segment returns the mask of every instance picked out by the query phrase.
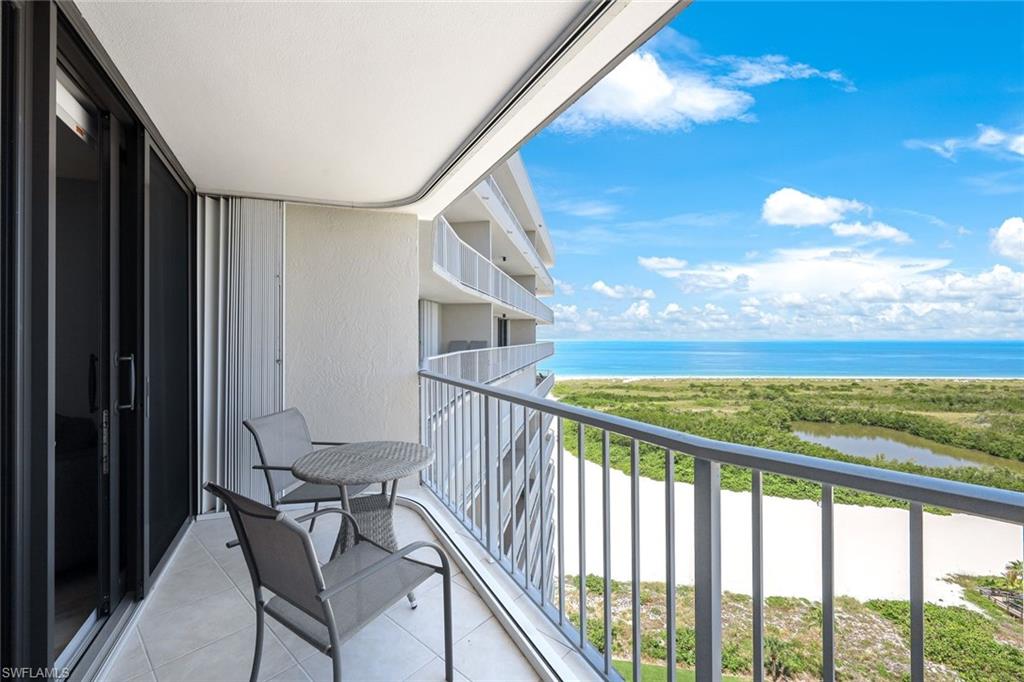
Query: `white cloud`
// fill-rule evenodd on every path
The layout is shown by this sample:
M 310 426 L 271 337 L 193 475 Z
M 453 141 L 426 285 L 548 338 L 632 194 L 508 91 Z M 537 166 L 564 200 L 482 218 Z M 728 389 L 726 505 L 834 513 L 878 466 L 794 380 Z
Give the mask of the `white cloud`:
M 775 225 L 787 225 L 799 227 L 814 225 L 822 225 L 839 221 L 848 213 L 865 211 L 868 207 L 857 201 L 831 197 L 820 197 L 808 194 L 792 188 L 786 187 L 774 192 L 766 198 L 762 208 L 762 217 L 767 223 Z
M 551 203 L 550 208 L 555 211 L 578 217 L 591 218 L 602 218 L 610 216 L 617 212 L 620 207 L 614 204 L 597 200 L 563 200 Z
M 741 86 L 752 87 L 774 83 L 783 80 L 800 80 L 814 78 L 820 78 L 840 84 L 848 93 L 857 90 L 852 82 L 838 70 L 823 71 L 802 63 L 790 63 L 787 57 L 780 55 L 764 55 L 759 57 L 749 58 L 730 56 L 718 58 L 720 62 L 731 66 L 731 71 L 719 80 Z
M 696 123 L 708 123 L 728 119 L 742 119 L 754 101 L 753 97 L 740 90 L 715 85 L 704 75 L 694 72 L 667 73 L 655 55 L 649 52 L 636 52 L 629 56 L 553 123 L 554 129 L 572 132 L 588 132 L 603 127 L 633 127 L 650 130 L 687 129 Z
M 638 257 L 638 263 L 645 269 L 656 272 L 665 276 L 671 277 L 673 272 L 681 272 L 685 270 L 687 266 L 687 261 L 671 257 Z
M 1024 133 L 1012 133 L 990 126 L 979 124 L 975 135 L 964 137 L 953 137 L 938 141 L 932 140 L 912 139 L 904 141 L 905 147 L 912 149 L 924 149 L 929 150 L 952 161 L 961 150 L 981 151 L 1006 156 L 1010 158 L 1024 156 Z
M 1012 217 L 1007 219 L 996 229 L 992 231 L 992 247 L 994 251 L 1003 256 L 1018 261 L 1024 261 L 1024 218 L 1018 217 Z
M 707 124 L 725 120 L 755 121 L 750 111 L 756 100 L 745 90 L 785 80 L 824 79 L 841 85 L 847 91 L 855 90 L 852 83 L 839 71 L 818 69 L 807 64 L 790 62 L 786 56 L 776 55 L 748 57 L 730 55 L 718 56 L 701 55 L 697 43 L 674 32 L 670 35 L 663 31 L 644 48 L 630 55 L 554 122 L 551 128 L 567 132 L 586 133 L 605 127 L 629 127 L 647 130 L 686 130 L 697 124 Z
M 593 326 L 585 314 L 581 314 L 577 306 L 573 305 L 557 304 L 552 305 L 554 316 L 554 327 L 561 333 L 575 334 L 582 333 L 588 333 L 593 330 Z
M 575 295 L 575 288 L 573 284 L 554 278 L 554 284 L 558 292 L 563 295 L 570 296 Z
M 862 237 L 868 240 L 889 240 L 899 244 L 905 244 L 913 242 L 910 236 L 905 232 L 882 222 L 875 221 L 867 224 L 861 222 L 845 223 L 834 223 L 829 227 L 835 236 L 846 237 Z
M 645 300 L 632 302 L 621 317 L 627 320 L 648 320 L 651 316 L 649 303 Z
M 603 280 L 599 280 L 590 285 L 592 290 L 607 297 L 614 299 L 622 299 L 626 298 L 641 299 L 651 299 L 655 298 L 655 292 L 651 289 L 644 289 L 631 285 L 608 285 Z
M 779 249 L 763 260 L 748 262 L 714 262 L 691 266 L 672 258 L 639 258 L 638 263 L 646 269 L 676 282 L 681 290 L 688 293 L 704 291 L 739 291 L 778 296 L 789 293 L 802 293 L 809 301 L 820 295 L 837 295 L 852 291 L 865 282 L 888 281 L 901 285 L 921 278 L 927 274 L 949 266 L 949 259 L 922 259 L 886 256 L 876 251 L 863 252 L 851 249 L 820 248 Z

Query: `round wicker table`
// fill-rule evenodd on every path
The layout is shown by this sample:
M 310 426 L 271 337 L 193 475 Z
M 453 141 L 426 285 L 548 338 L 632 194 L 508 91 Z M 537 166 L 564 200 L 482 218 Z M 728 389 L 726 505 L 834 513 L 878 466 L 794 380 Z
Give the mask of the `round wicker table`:
M 292 466 L 292 474 L 298 479 L 312 483 L 337 486 L 341 492 L 342 507 L 355 517 L 361 534 L 388 550 L 397 550 L 393 521 L 393 512 L 399 479 L 417 473 L 433 461 L 433 450 L 415 443 L 394 441 L 369 441 L 327 447 L 310 453 L 296 460 Z M 344 551 L 355 539 L 349 532 L 349 523 L 342 521 L 335 552 Z M 361 487 L 378 482 L 381 486 L 380 493 L 360 495 L 349 498 L 348 486 Z M 386 488 L 391 481 L 390 494 Z

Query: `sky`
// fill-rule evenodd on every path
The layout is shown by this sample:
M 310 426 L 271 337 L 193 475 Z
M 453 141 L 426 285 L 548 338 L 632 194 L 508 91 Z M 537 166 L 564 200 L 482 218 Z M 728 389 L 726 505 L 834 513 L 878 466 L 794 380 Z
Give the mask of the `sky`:
M 554 325 L 541 328 L 541 337 L 552 339 L 992 339 L 1024 337 L 1024 3 L 728 3 L 697 0 L 521 149 L 556 249 Z

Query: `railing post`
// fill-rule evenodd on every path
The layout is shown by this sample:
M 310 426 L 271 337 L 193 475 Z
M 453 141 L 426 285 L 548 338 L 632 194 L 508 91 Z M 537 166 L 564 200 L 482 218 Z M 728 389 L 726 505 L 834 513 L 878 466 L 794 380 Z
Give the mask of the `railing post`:
M 829 485 L 821 485 L 821 536 L 822 602 L 822 682 L 835 682 L 834 604 L 834 508 L 833 487 Z
M 924 615 L 923 572 L 923 506 L 912 502 L 910 506 L 909 534 L 910 584 L 909 595 L 910 599 L 910 645 L 911 663 L 910 676 L 911 682 L 923 682 L 925 678 L 924 653 Z
M 500 425 L 499 402 L 489 396 L 484 396 L 484 412 L 485 418 L 483 443 L 485 464 L 483 494 L 483 505 L 485 513 L 486 535 L 487 548 L 491 555 L 496 557 L 500 555 L 499 545 L 500 539 L 499 527 L 500 511 L 498 504 L 500 497 L 500 492 L 497 487 L 498 481 L 497 472 L 499 457 L 500 441 Z
M 698 682 L 719 682 L 721 678 L 721 534 L 720 503 L 720 464 L 697 458 L 694 462 L 695 603 L 696 649 L 696 678 Z

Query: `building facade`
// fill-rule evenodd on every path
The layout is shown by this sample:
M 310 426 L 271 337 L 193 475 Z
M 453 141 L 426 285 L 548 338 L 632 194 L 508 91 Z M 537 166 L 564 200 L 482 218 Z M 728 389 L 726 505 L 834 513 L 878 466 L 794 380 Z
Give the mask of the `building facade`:
M 420 352 L 423 369 L 449 377 L 546 398 L 554 383 L 554 373 L 538 369 L 555 352 L 553 343 L 536 340 L 539 326 L 553 323 L 553 312 L 539 297 L 554 294 L 554 281 L 547 268 L 555 264 L 550 234 L 518 152 L 444 210 L 434 221 L 421 223 L 420 252 Z M 462 438 L 446 437 L 443 449 L 452 456 L 444 459 L 450 469 L 443 478 L 459 487 L 451 499 L 459 499 L 462 512 L 471 516 L 489 513 L 503 551 L 540 584 L 540 575 L 551 577 L 550 571 L 541 571 L 540 539 L 550 536 L 554 516 L 537 513 L 541 506 L 551 504 L 554 479 L 541 473 L 550 470 L 554 439 L 551 415 L 525 414 L 521 407 L 500 404 L 494 408 L 500 448 L 490 465 L 494 472 L 507 471 L 498 497 L 485 497 L 482 487 L 484 476 L 474 474 L 485 469 L 483 404 L 478 397 L 467 394 L 449 396 L 425 410 L 424 428 L 433 427 L 445 432 L 443 422 L 464 418 Z M 423 396 L 420 404 L 427 405 L 431 397 Z

